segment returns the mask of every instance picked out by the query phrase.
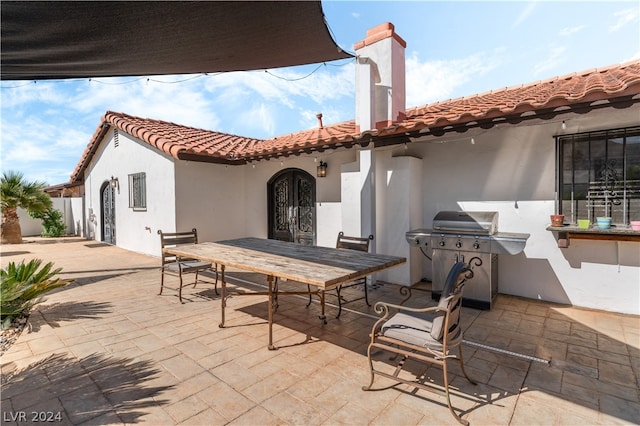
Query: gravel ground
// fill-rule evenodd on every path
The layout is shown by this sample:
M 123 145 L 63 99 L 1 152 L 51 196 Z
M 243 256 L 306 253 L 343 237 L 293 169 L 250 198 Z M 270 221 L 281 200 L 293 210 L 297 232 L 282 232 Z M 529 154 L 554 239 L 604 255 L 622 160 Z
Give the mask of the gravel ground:
M 14 343 L 18 338 L 27 324 L 28 316 L 21 316 L 15 318 L 7 329 L 2 329 L 0 337 L 0 356 L 4 354 Z

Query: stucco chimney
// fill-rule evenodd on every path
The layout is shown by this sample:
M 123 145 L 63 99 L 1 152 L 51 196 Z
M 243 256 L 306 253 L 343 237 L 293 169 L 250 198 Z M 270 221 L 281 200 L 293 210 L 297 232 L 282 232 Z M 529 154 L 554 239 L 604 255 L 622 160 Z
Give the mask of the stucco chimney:
M 390 23 L 384 23 L 367 31 L 366 38 L 353 46 L 357 57 L 356 66 L 356 128 L 361 131 L 384 128 L 405 118 L 406 102 L 405 69 L 405 53 L 406 43 L 394 30 L 394 25 Z

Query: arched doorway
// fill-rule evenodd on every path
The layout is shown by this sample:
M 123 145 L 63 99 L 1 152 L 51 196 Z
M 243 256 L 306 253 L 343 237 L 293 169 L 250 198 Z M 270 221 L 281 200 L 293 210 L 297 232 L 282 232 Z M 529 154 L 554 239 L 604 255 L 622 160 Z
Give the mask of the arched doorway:
M 296 169 L 285 169 L 272 177 L 268 183 L 268 212 L 269 228 L 268 237 L 272 239 L 295 242 L 306 245 L 311 245 L 315 244 L 316 226 L 316 218 L 315 203 L 316 199 L 315 188 L 315 178 L 304 170 Z
M 102 187 L 101 192 L 101 200 L 102 212 L 101 229 L 102 241 L 116 245 L 115 200 L 115 188 L 110 185 L 109 182 L 105 182 Z

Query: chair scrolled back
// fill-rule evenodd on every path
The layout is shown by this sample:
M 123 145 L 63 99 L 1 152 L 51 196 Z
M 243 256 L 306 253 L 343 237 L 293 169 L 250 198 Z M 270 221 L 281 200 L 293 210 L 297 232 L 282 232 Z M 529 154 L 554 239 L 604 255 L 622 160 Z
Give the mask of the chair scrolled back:
M 473 272 L 465 262 L 457 262 L 448 273 L 438 306 L 444 310 L 436 315 L 439 315 L 433 319 L 433 326 L 430 333 L 433 338 L 440 341 L 444 335 L 444 329 L 445 313 L 444 311 L 449 303 L 455 303 L 451 310 L 450 326 L 449 333 L 454 332 L 459 322 L 461 299 L 460 291 L 465 281 L 473 276 Z M 449 296 L 453 296 L 455 300 L 449 300 Z
M 195 273 L 195 277 L 194 288 L 198 281 L 199 272 L 209 270 L 215 273 L 215 290 L 217 295 L 217 287 L 218 275 L 217 266 L 209 262 L 183 257 L 179 257 L 174 254 L 168 253 L 164 250 L 167 248 L 174 248 L 181 245 L 194 244 L 198 243 L 197 229 L 193 227 L 191 231 L 166 233 L 159 229 L 157 232 L 160 237 L 161 253 L 162 262 L 161 271 L 161 288 L 159 294 L 162 294 L 164 286 L 164 278 L 165 274 L 175 275 L 179 277 L 180 281 L 179 291 L 178 296 L 182 303 L 183 274 L 188 273 Z

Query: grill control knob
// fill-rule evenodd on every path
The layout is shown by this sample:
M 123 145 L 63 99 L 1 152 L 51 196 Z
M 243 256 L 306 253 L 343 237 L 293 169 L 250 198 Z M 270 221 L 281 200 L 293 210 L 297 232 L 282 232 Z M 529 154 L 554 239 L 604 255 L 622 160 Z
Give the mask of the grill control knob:
M 478 249 L 480 248 L 480 245 L 478 241 L 476 240 L 473 245 L 473 248 L 477 250 Z
M 445 246 L 445 242 L 444 240 L 440 240 L 439 242 L 439 246 L 443 247 Z
M 461 248 L 462 246 L 462 242 L 459 240 L 458 240 L 455 245 L 457 248 Z

